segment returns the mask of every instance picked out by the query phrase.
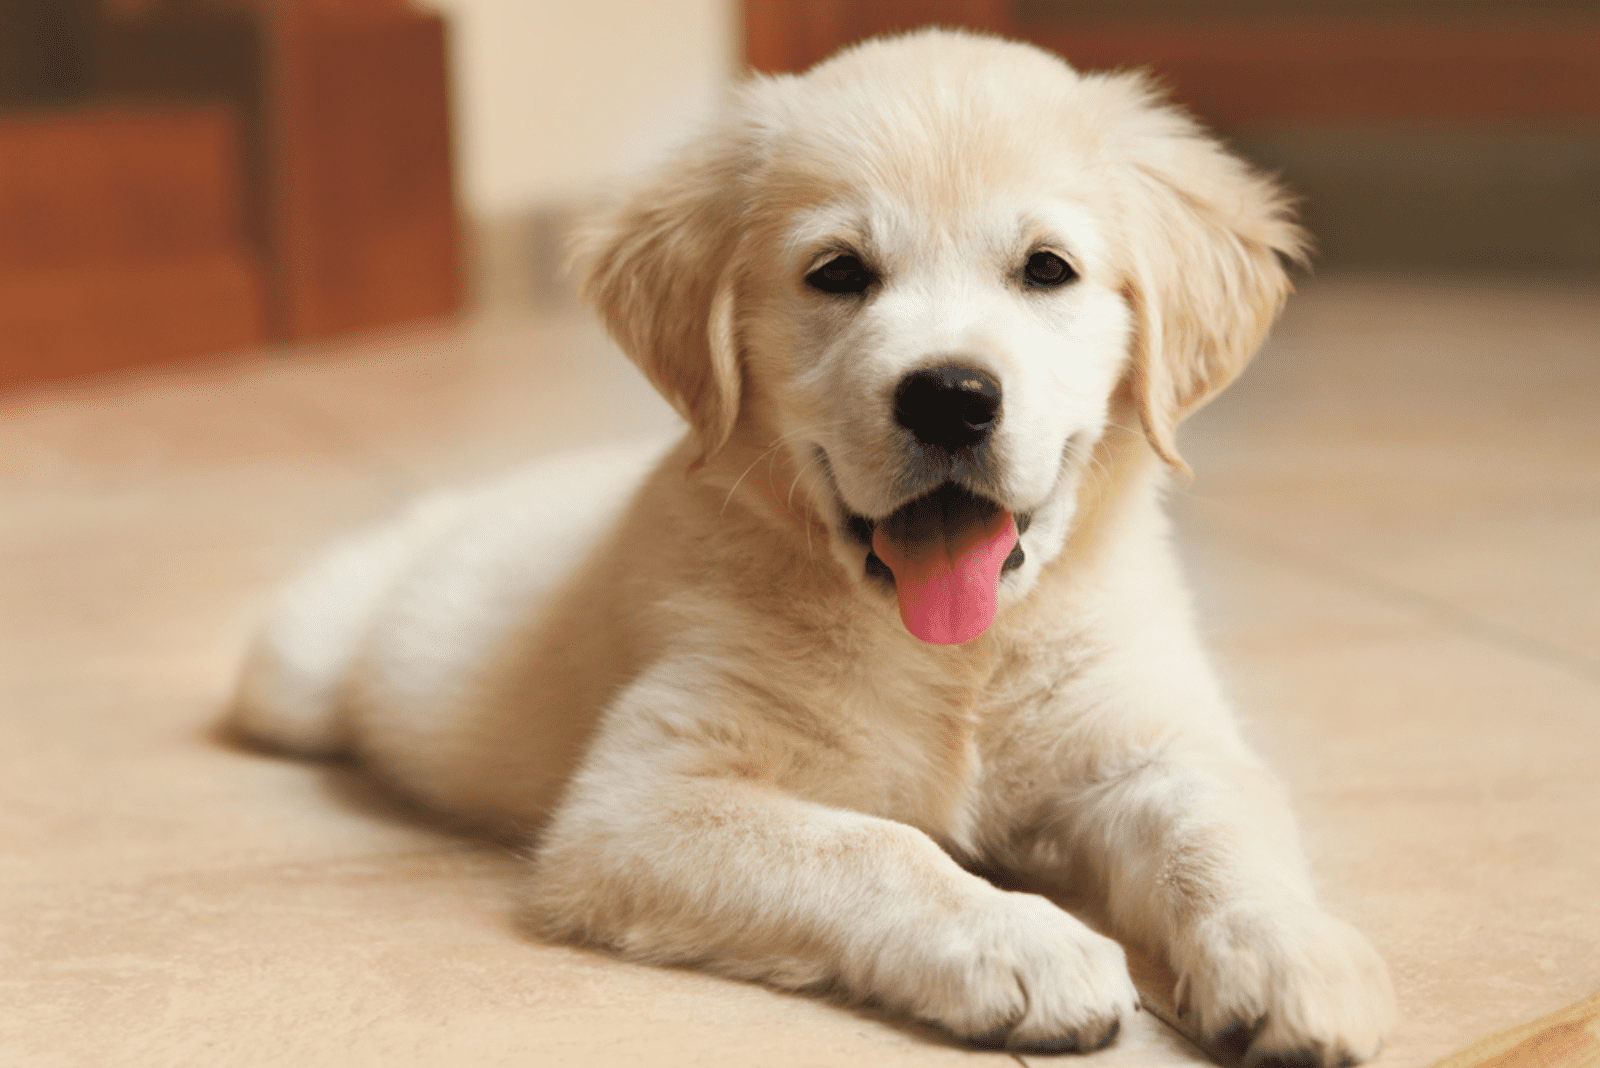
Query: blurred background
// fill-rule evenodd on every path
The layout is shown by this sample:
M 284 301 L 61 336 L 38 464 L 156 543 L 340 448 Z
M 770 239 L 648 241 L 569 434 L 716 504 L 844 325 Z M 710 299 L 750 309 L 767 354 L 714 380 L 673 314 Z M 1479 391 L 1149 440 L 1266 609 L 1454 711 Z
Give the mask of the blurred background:
M 1318 270 L 1473 274 L 1590 281 L 1600 278 L 1600 3 L 1595 0 L 591 0 L 0 0 L 0 387 L 179 360 L 269 343 L 326 338 L 424 320 L 558 304 L 571 299 L 558 267 L 569 221 L 601 184 L 640 166 L 694 130 L 740 70 L 798 71 L 859 37 L 936 22 L 1035 40 L 1084 68 L 1147 66 L 1243 154 L 1286 178 L 1319 242 Z

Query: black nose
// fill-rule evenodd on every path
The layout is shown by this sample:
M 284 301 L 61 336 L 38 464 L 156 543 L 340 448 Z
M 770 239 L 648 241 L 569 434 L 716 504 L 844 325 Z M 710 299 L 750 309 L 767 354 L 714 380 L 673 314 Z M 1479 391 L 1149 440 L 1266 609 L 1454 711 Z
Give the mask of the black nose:
M 919 442 L 952 450 L 977 444 L 987 437 L 998 420 L 1002 395 L 998 381 L 991 374 L 968 367 L 946 365 L 909 374 L 900 382 L 895 395 L 895 414 L 897 422 L 911 431 Z

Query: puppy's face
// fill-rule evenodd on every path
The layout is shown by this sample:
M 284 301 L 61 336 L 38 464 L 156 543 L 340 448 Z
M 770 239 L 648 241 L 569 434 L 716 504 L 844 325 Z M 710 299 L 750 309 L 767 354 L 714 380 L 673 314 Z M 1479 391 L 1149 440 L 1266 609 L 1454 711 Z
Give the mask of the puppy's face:
M 990 587 L 1001 604 L 1024 593 L 1062 546 L 1089 457 L 1106 426 L 1111 395 L 1128 369 L 1132 316 L 1108 253 L 1108 209 L 1090 161 L 1064 150 L 1044 153 L 1026 131 L 955 123 L 937 139 L 955 150 L 940 160 L 933 145 L 874 130 L 849 154 L 829 153 L 812 130 L 792 129 L 764 179 L 787 195 L 746 280 L 744 323 L 749 404 L 765 405 L 762 432 L 782 444 L 812 508 L 833 531 L 832 550 L 873 595 L 902 593 L 919 552 L 960 581 L 960 555 L 995 538 L 998 561 L 975 561 L 971 581 Z M 985 623 L 983 604 L 970 609 L 945 599 L 959 617 L 952 632 L 929 623 L 929 639 L 956 638 Z
M 739 455 L 784 456 L 793 480 L 777 490 L 828 526 L 832 551 L 868 596 L 897 597 L 906 627 L 928 642 L 964 642 L 984 630 L 1001 604 L 1024 595 L 1063 546 L 1094 447 L 1107 430 L 1113 396 L 1128 398 L 1155 452 L 1178 466 L 1172 433 L 1181 417 L 1230 380 L 1252 353 L 1289 288 L 1277 255 L 1295 256 L 1300 240 L 1275 189 L 1225 153 L 1134 76 L 1080 76 L 1054 57 L 1027 46 L 958 34 L 931 32 L 867 43 L 797 78 L 760 79 L 746 87 L 733 117 L 602 222 L 589 240 L 588 289 L 620 343 L 694 426 L 709 457 L 737 438 Z

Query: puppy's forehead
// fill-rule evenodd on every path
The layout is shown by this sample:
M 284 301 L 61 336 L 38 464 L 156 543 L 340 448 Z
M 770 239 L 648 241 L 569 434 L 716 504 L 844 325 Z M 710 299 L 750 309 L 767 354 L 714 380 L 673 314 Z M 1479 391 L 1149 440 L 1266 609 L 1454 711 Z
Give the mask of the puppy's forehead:
M 1011 204 L 1017 213 L 1042 200 L 1086 204 L 1098 198 L 1101 175 L 1101 149 L 1092 112 L 1077 95 L 1078 76 L 1066 64 L 1033 49 L 985 39 L 885 41 L 844 55 L 789 83 L 783 117 L 770 141 L 759 184 L 771 207 L 810 231 L 870 217 L 886 226 L 902 215 L 918 221 L 948 220 L 969 229 L 984 215 L 994 218 Z

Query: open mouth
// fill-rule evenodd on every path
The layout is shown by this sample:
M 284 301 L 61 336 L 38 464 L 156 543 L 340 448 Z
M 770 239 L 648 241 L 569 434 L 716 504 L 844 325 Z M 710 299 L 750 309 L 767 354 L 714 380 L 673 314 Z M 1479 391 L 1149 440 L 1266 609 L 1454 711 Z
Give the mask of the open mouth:
M 1028 527 L 1029 515 L 1014 516 L 997 504 L 947 482 L 877 521 L 851 514 L 847 524 L 850 534 L 869 549 L 865 565 L 866 573 L 889 583 L 896 591 L 903 623 L 914 636 L 932 644 L 959 644 L 971 640 L 989 628 L 996 611 L 998 579 L 1021 565 L 1025 559 L 1018 535 Z

